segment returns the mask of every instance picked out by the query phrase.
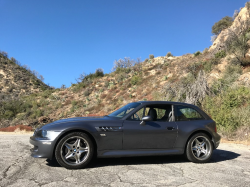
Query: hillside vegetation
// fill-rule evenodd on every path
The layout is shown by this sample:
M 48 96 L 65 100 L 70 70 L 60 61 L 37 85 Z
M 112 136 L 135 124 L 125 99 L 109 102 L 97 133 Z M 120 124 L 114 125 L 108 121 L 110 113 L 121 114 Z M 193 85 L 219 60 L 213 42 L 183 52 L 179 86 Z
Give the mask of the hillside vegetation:
M 1 101 L 18 98 L 21 95 L 28 95 L 35 92 L 39 92 L 50 88 L 50 87 L 43 83 L 43 77 L 36 72 L 37 71 L 32 71 L 26 66 L 21 66 L 21 65 L 15 58 L 11 57 L 9 60 L 8 55 L 6 52 L 1 52 L 0 50 L 0 101 Z
M 213 45 L 208 49 L 204 49 L 203 52 L 198 51 L 193 54 L 187 54 L 178 57 L 169 52 L 165 56 L 155 57 L 151 54 L 148 59 L 143 61 L 126 58 L 115 61 L 112 72 L 108 74 L 104 74 L 102 69 L 97 69 L 95 73 L 80 75 L 77 83 L 68 88 L 52 89 L 46 85 L 33 74 L 2 54 L 0 58 L 0 75 L 5 75 L 0 79 L 2 88 L 1 94 L 7 93 L 10 84 L 6 85 L 2 84 L 8 77 L 12 77 L 9 81 L 13 87 L 12 93 L 26 93 L 18 95 L 12 99 L 0 99 L 0 123 L 1 127 L 6 127 L 12 125 L 22 124 L 34 127 L 39 124 L 63 118 L 79 116 L 88 116 L 105 115 L 130 102 L 141 100 L 163 100 L 187 102 L 197 105 L 207 112 L 217 123 L 219 132 L 225 137 L 232 139 L 249 139 L 250 127 L 250 85 L 250 48 L 249 41 L 250 37 L 249 20 L 250 5 L 248 2 L 245 7 L 233 17 L 231 24 L 225 23 L 225 19 L 213 26 L 213 32 L 216 33 Z M 226 22 L 232 19 L 226 18 Z M 14 79 L 15 76 L 21 77 Z

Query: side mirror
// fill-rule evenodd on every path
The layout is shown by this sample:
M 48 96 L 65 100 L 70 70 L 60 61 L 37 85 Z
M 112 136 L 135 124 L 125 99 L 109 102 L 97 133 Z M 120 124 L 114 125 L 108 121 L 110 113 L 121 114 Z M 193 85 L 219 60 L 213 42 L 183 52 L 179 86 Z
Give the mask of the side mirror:
M 146 117 L 143 117 L 141 122 L 140 125 L 145 125 L 145 121 L 151 121 L 153 119 L 149 116 L 144 116 Z

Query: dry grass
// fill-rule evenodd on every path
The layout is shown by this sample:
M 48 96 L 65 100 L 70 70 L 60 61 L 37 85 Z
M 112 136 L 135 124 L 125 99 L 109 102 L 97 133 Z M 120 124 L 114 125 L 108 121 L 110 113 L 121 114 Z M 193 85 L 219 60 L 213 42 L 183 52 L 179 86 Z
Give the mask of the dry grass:
M 63 105 L 65 106 L 71 104 L 71 99 L 67 99 L 64 103 Z
M 102 99 L 105 99 L 107 95 L 108 94 L 103 94 L 99 97 Z
M 66 95 L 67 93 L 67 91 L 63 91 L 59 92 L 59 95 Z
M 88 114 L 87 117 L 91 117 L 100 116 L 98 114 Z
M 106 100 L 108 101 L 112 100 L 113 96 L 110 94 L 106 96 Z
M 0 128 L 0 131 L 5 132 L 11 132 L 22 131 L 26 131 L 27 132 L 32 131 L 32 127 L 24 125 L 15 125 L 17 126 L 12 126 L 4 128 Z

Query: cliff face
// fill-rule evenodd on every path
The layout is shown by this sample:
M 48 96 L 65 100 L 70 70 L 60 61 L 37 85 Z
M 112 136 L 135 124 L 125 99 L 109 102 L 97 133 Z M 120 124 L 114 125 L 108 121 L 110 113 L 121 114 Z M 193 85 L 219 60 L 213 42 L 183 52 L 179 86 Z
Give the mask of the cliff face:
M 229 28 L 222 30 L 220 34 L 217 37 L 213 44 L 209 49 L 209 51 L 211 54 L 215 54 L 219 51 L 225 48 L 225 43 L 231 35 L 236 34 L 236 35 L 240 35 L 244 29 L 248 27 L 250 23 L 249 24 L 250 18 L 250 11 L 247 7 L 243 7 L 245 8 L 242 8 L 238 15 L 235 19 L 233 23 Z
M 27 95 L 32 93 L 41 91 L 49 88 L 50 87 L 45 84 L 41 81 L 41 80 L 37 78 L 38 74 L 37 72 L 29 70 L 29 69 L 22 66 L 13 58 L 9 59 L 6 54 L 3 52 L 1 53 L 0 54 L 0 101 L 3 100 L 13 99 L 18 97 L 22 95 Z

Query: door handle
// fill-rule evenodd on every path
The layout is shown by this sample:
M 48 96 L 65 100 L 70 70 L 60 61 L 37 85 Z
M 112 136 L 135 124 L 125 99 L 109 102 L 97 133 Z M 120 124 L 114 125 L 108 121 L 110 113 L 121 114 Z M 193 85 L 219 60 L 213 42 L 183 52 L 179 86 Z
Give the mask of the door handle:
M 172 127 L 167 127 L 168 130 L 174 130 L 176 128 Z

